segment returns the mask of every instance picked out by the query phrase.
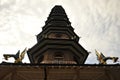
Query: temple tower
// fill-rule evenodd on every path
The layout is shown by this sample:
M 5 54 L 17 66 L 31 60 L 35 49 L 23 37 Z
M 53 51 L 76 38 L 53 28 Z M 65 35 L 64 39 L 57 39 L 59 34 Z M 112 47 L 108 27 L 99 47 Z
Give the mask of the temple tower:
M 31 63 L 44 64 L 84 64 L 85 61 L 89 53 L 78 43 L 79 39 L 79 38 L 74 31 L 73 26 L 72 28 L 71 23 L 68 18 L 65 12 L 65 11 L 62 6 L 57 5 L 52 9 L 46 22 L 45 21 L 45 25 L 42 29 L 42 33 L 41 31 L 37 36 L 37 43 L 30 49 L 29 49 L 27 53 Z

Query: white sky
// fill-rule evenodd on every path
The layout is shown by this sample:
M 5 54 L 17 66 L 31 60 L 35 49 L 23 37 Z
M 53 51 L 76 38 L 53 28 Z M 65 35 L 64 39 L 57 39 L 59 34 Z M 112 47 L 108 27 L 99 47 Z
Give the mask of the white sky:
M 91 63 L 93 64 L 98 63 L 95 53 L 95 48 L 99 51 L 103 52 L 104 55 L 109 56 L 116 56 L 120 57 L 120 36 L 119 38 L 120 32 L 120 0 L 0 0 L 0 62 L 4 61 L 3 56 L 3 54 L 16 54 L 17 51 L 20 50 L 22 51 L 25 47 L 30 48 L 34 45 L 36 44 L 36 39 L 35 35 L 37 35 L 40 31 L 41 33 L 42 27 L 43 27 L 52 8 L 56 5 L 62 5 L 66 12 L 69 18 L 72 23 L 72 27 L 76 30 L 75 31 L 81 38 L 79 42 L 85 49 L 91 52 L 86 62 L 87 63 Z M 27 56 L 25 56 L 24 62 L 29 62 Z

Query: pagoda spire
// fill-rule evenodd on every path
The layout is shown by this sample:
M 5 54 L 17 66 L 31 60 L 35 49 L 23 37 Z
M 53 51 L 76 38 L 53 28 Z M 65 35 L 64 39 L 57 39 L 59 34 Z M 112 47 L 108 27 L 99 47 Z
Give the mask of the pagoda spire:
M 54 6 L 56 7 L 53 7 L 49 15 L 49 18 L 48 16 L 46 23 L 45 21 L 45 26 L 42 28 L 45 29 L 50 26 L 59 27 L 66 27 L 70 26 L 71 28 L 71 24 L 65 12 L 65 11 L 62 6 L 58 5 Z
M 70 22 L 68 17 L 67 16 L 65 11 L 62 6 L 58 5 L 54 6 L 56 7 L 53 7 L 45 23 L 45 26 L 43 26 L 42 30 L 44 30 L 37 35 L 37 40 L 38 42 L 46 38 L 48 38 L 48 36 L 49 32 L 53 31 L 60 32 L 61 31 L 65 33 L 68 32 L 68 34 L 69 34 L 71 39 L 73 39 L 78 42 L 79 41 L 79 37 L 74 33 L 74 30 L 72 26 L 71 27 L 71 22 Z
M 50 15 L 66 15 L 65 11 L 61 5 L 55 5 L 57 6 L 53 7 L 50 13 Z

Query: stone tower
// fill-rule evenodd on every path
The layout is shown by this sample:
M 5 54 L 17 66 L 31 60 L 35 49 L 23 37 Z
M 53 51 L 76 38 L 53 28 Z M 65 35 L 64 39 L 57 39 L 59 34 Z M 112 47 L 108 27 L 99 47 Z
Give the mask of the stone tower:
M 31 63 L 44 64 L 84 64 L 85 61 L 89 53 L 78 43 L 79 39 L 79 36 L 77 36 L 73 29 L 71 25 L 71 23 L 68 18 L 66 14 L 64 9 L 60 6 L 57 5 L 52 9 L 46 22 L 45 21 L 45 25 L 42 29 L 42 33 L 41 31 L 37 36 L 37 43 L 30 49 L 29 49 L 27 53 Z

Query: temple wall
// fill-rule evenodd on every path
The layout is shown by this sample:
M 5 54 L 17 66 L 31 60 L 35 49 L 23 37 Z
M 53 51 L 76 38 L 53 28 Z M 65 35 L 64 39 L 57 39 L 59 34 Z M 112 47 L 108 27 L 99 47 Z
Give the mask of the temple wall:
M 64 65 L 47 65 L 49 64 L 45 65 L 32 65 L 25 64 L 23 65 L 0 65 L 0 80 L 120 80 L 120 66 L 118 65 L 112 65 L 106 66 L 108 65 L 104 66 L 94 65 L 91 66 L 87 65 L 66 65 L 68 66 Z

